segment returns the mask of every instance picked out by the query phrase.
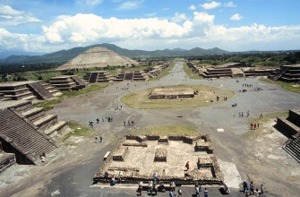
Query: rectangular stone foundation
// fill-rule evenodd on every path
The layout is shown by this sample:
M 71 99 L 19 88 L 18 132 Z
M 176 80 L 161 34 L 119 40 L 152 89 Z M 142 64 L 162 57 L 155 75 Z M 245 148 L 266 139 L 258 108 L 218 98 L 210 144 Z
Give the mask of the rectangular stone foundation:
M 153 173 L 157 173 L 161 181 L 167 182 L 174 181 L 179 184 L 195 184 L 195 182 L 203 184 L 222 184 L 223 176 L 218 165 L 216 158 L 212 155 L 203 150 L 195 150 L 195 146 L 201 142 L 203 147 L 206 145 L 211 146 L 210 138 L 205 135 L 203 136 L 125 136 L 116 148 L 97 172 L 93 180 L 96 183 L 105 183 L 105 173 L 109 177 L 113 176 L 117 177 L 122 175 L 122 183 L 130 183 L 135 184 L 140 181 L 147 182 L 153 179 Z M 197 165 L 198 159 L 205 156 L 210 159 L 203 160 L 199 170 Z M 188 160 L 190 164 L 190 169 L 186 172 L 185 164 Z M 168 144 L 164 143 L 159 143 L 160 140 L 164 141 L 168 140 Z M 132 146 L 126 146 L 130 144 L 135 144 Z

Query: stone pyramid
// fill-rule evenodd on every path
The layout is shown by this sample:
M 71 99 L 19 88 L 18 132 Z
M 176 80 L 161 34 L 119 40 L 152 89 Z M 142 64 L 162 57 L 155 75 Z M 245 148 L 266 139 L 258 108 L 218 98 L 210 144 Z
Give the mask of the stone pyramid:
M 136 65 L 139 64 L 135 61 L 127 57 L 123 56 L 120 55 L 112 51 L 102 47 L 94 47 L 79 55 L 68 62 L 58 67 L 57 70 L 64 70 L 76 68 L 81 68 L 102 67 L 106 67 L 107 65 L 112 66 L 122 66 L 134 64 Z

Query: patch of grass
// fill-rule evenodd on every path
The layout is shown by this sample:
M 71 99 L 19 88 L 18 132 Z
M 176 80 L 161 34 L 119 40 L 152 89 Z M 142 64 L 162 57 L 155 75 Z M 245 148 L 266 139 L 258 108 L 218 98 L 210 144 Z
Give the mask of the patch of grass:
M 183 69 L 185 73 L 190 77 L 188 78 L 195 79 L 199 79 L 204 77 L 200 76 L 194 72 L 193 72 L 191 68 L 190 69 L 184 61 L 183 65 Z
M 63 141 L 67 140 L 69 137 L 74 136 L 79 136 L 81 137 L 90 136 L 95 133 L 94 132 L 93 130 L 86 126 L 81 125 L 77 122 L 73 121 L 69 121 L 71 122 L 68 122 L 69 127 L 73 130 L 67 134 L 63 137 Z
M 193 128 L 194 127 L 183 125 L 165 125 L 163 126 L 155 126 L 147 127 L 139 129 L 132 129 L 130 130 L 130 134 L 135 135 L 200 135 L 200 133 Z
M 294 92 L 300 93 L 300 84 L 286 82 L 280 81 L 275 81 L 268 79 L 266 79 L 264 78 L 259 80 L 269 83 L 277 84 L 278 85 L 284 89 L 289 91 Z
M 121 101 L 130 107 L 134 108 L 143 109 L 160 109 L 183 108 L 187 108 L 203 106 L 212 105 L 210 104 L 216 103 L 216 96 L 218 95 L 220 98 L 220 103 L 223 99 L 223 97 L 231 98 L 234 94 L 232 91 L 227 90 L 214 87 L 204 86 L 193 86 L 179 85 L 177 86 L 165 86 L 165 88 L 172 88 L 187 87 L 191 88 L 195 91 L 198 91 L 198 95 L 193 98 L 173 99 L 149 99 L 148 96 L 155 88 L 153 88 L 129 94 L 121 98 Z M 215 101 L 212 103 L 209 101 L 211 100 Z
M 46 111 L 51 109 L 55 107 L 56 105 L 60 103 L 64 100 L 68 98 L 80 95 L 89 93 L 94 91 L 101 90 L 105 88 L 110 84 L 108 83 L 93 83 L 95 84 L 90 84 L 88 88 L 82 89 L 78 91 L 64 91 L 62 95 L 50 100 L 43 101 L 38 103 L 34 104 L 35 107 L 43 107 Z
M 174 66 L 175 64 L 175 62 L 172 62 L 167 68 L 162 70 L 162 71 L 157 77 L 151 78 L 150 77 L 149 81 L 153 81 L 158 80 L 169 74 L 169 73 Z
M 253 118 L 249 120 L 249 126 L 251 123 L 259 123 L 259 128 L 254 129 L 256 130 L 251 130 L 250 125 L 249 127 L 249 131 L 246 134 L 247 137 L 251 139 L 255 139 L 261 135 L 270 134 L 274 132 L 273 129 L 267 124 L 273 121 L 278 117 L 284 117 L 284 118 L 288 117 L 288 112 L 278 112 L 276 113 L 271 113 L 263 114 L 257 117 Z

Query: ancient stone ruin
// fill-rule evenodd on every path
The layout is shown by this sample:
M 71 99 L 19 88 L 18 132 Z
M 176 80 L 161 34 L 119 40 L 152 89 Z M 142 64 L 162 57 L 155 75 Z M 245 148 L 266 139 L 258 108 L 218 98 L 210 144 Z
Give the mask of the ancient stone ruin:
M 134 184 L 138 183 L 140 181 L 147 182 L 152 180 L 154 174 L 157 174 L 161 181 L 167 183 L 174 181 L 178 184 L 188 185 L 197 183 L 204 184 L 222 184 L 223 176 L 216 158 L 213 154 L 213 151 L 211 141 L 208 135 L 192 136 L 158 136 L 154 135 L 142 136 L 137 136 L 127 135 L 122 139 L 113 151 L 109 152 L 104 162 L 94 177 L 94 183 L 108 183 L 112 177 L 119 178 L 121 177 L 122 181 L 121 183 Z M 185 165 L 187 161 L 189 161 L 190 167 L 186 169 Z
M 283 149 L 285 150 L 293 157 L 299 162 L 300 162 L 300 110 L 289 110 L 289 115 L 287 119 L 278 117 L 277 120 L 275 127 L 277 129 L 283 134 L 290 139 L 284 144 Z
M 46 100 L 62 94 L 59 90 L 50 84 L 42 81 L 22 81 L 18 82 L 13 82 L 1 83 L 0 86 L 0 94 L 2 94 L 2 99 L 0 100 L 32 100 L 36 99 L 41 100 Z
M 186 98 L 192 98 L 195 96 L 196 92 L 191 88 L 181 88 L 177 87 L 175 88 L 155 88 L 148 96 L 149 99 L 169 99 Z
M 75 75 L 65 75 L 61 76 L 57 76 L 50 79 L 49 83 L 54 86 L 60 90 L 64 91 L 69 90 L 79 90 L 85 88 L 86 88 L 87 84 L 87 82 L 86 82 L 77 76 Z
M 60 135 L 64 133 L 68 127 L 67 123 L 64 121 L 59 121 L 56 115 L 46 114 L 42 108 L 33 107 L 31 101 L 25 101 L 22 100 L 18 101 L 4 101 L 0 103 L 0 139 L 2 150 L 6 153 L 14 153 L 16 162 L 20 164 L 35 164 L 39 162 L 42 154 L 46 154 L 47 155 L 58 147 L 56 139 Z M 9 156 L 9 160 L 14 161 Z
M 300 64 L 295 64 L 297 65 L 284 65 L 279 68 L 281 69 L 277 69 L 275 73 L 274 71 L 274 74 L 270 75 L 269 78 L 275 81 L 279 80 L 281 81 L 292 82 L 296 82 L 296 83 L 300 81 Z

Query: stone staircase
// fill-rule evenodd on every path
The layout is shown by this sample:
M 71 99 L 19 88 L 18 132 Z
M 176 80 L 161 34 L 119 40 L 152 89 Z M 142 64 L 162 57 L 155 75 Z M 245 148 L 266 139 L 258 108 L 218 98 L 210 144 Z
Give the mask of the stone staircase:
M 288 153 L 300 163 L 300 136 L 295 139 L 288 140 L 288 141 L 283 148 L 287 153 Z
M 43 82 L 45 81 L 40 81 L 40 83 L 51 95 L 52 93 L 52 97 L 53 95 L 54 97 L 62 95 L 62 92 L 54 86 L 53 86 L 49 83 Z
M 299 162 L 300 162 L 300 111 L 298 110 L 289 110 L 289 115 L 287 119 L 277 117 L 277 123 L 274 127 L 287 137 L 290 139 L 283 145 L 283 149 L 294 158 Z
M 63 132 L 67 127 L 67 123 L 63 121 L 58 121 L 57 115 L 52 115 L 46 114 L 43 108 L 39 108 L 33 107 L 32 103 L 30 102 L 25 102 L 13 107 L 8 108 L 13 111 L 30 124 L 39 132 L 47 136 L 47 138 L 51 138 L 55 136 L 55 135 Z
M 53 96 L 41 83 L 37 82 L 35 83 L 30 83 L 28 84 L 28 88 L 35 94 L 38 99 L 42 100 L 46 100 L 52 98 Z
M 43 153 L 48 154 L 56 148 L 56 144 L 49 139 L 47 139 L 47 136 L 42 133 L 36 131 L 36 128 L 17 113 L 13 112 L 15 111 L 8 108 L 0 111 L 0 131 L 1 129 L 0 135 L 4 151 L 7 152 L 13 153 L 16 155 L 16 159 L 17 163 L 36 163 L 40 157 Z
M 26 85 L 29 82 L 14 82 L 12 83 L 4 83 L 0 84 L 0 93 L 5 95 L 4 96 L 4 97 L 9 100 L 32 100 L 36 99 L 36 98 Z

